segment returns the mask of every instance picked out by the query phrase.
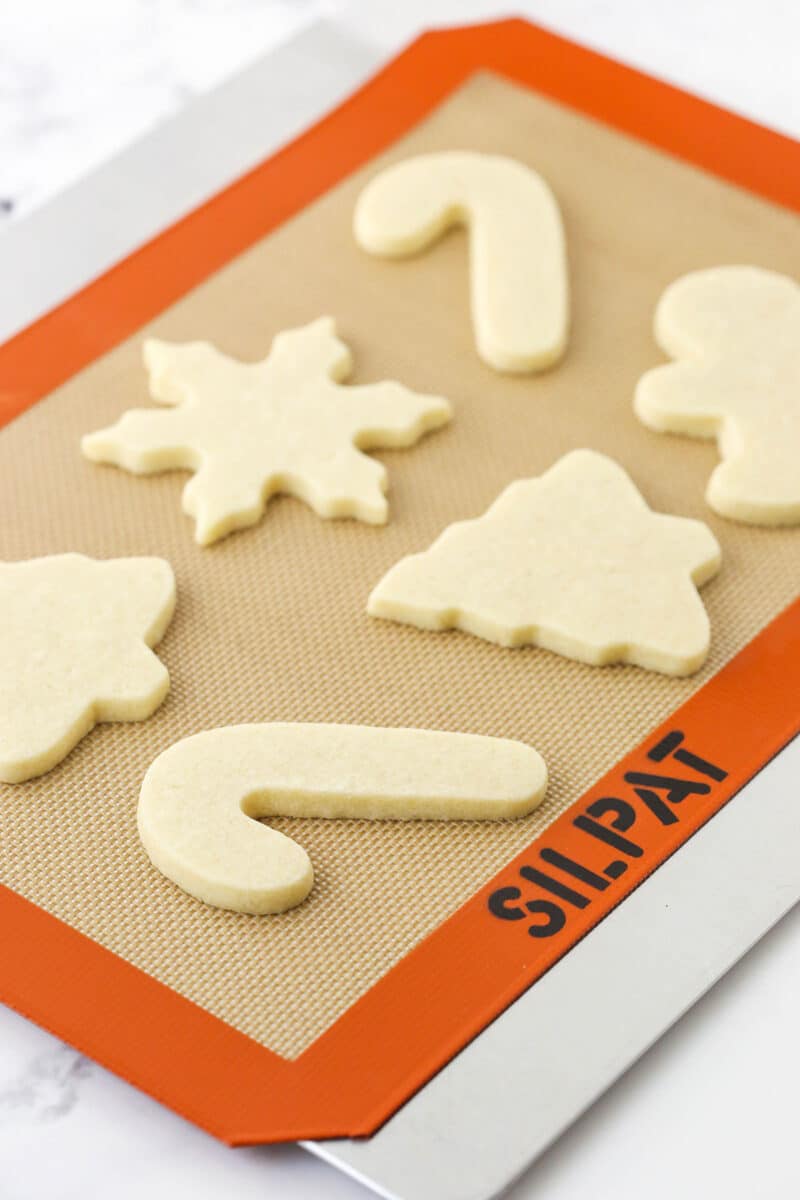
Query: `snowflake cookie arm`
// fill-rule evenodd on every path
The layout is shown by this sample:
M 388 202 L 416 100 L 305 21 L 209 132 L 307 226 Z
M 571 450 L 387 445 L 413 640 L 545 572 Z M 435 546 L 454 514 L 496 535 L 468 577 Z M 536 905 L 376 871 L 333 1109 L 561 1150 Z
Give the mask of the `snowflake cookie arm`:
M 172 343 L 148 337 L 144 342 L 142 349 L 143 362 L 148 373 L 150 396 L 157 402 L 166 406 L 175 406 L 192 402 L 202 387 L 225 385 L 228 360 L 211 343 L 200 341 L 185 343 Z
M 200 456 L 190 444 L 190 433 L 185 429 L 182 410 L 166 413 L 151 409 L 132 409 L 125 412 L 113 425 L 86 435 L 81 440 L 81 452 L 90 461 L 118 466 L 134 474 L 152 474 L 171 469 L 196 469 Z
M 195 540 L 198 545 L 208 546 L 236 530 L 243 529 L 255 524 L 262 518 L 269 497 L 280 488 L 268 486 L 261 471 L 243 470 L 238 473 L 231 472 L 227 461 L 212 458 L 200 464 L 195 473 L 187 482 L 182 493 L 182 511 L 195 520 Z
M 353 442 L 359 449 L 408 447 L 414 444 L 426 433 L 442 427 L 452 419 L 452 409 L 447 400 L 438 396 L 417 393 L 396 381 L 384 381 L 380 383 L 349 387 L 335 399 L 348 414 L 352 427 Z
M 175 408 L 168 413 L 154 409 L 133 409 L 127 411 L 111 426 L 84 436 L 81 442 L 82 454 L 91 461 L 115 465 L 136 474 L 149 474 L 171 469 L 196 469 L 202 457 L 192 444 L 192 407 L 200 388 L 211 386 L 224 368 L 224 359 L 214 347 L 207 343 L 172 344 L 148 338 L 143 345 L 143 358 L 149 373 L 150 394 L 157 403 Z
M 350 376 L 353 368 L 353 360 L 349 347 L 336 336 L 334 317 L 323 316 L 304 326 L 279 332 L 273 339 L 267 361 L 269 374 L 284 385 L 305 380 L 311 372 L 336 382 L 342 382 Z
M 242 463 L 239 471 L 233 474 L 225 461 L 210 459 L 202 464 L 183 490 L 183 510 L 196 520 L 196 541 L 207 546 L 233 531 L 259 522 L 272 495 L 288 493 L 304 501 L 317 515 L 325 519 L 353 517 L 369 524 L 382 525 L 388 518 L 387 473 L 383 464 L 360 451 L 367 448 L 411 445 L 424 434 L 450 419 L 450 406 L 440 398 L 416 395 L 398 384 L 388 383 L 347 389 L 331 385 L 331 415 L 341 432 L 336 449 L 323 455 L 298 455 L 292 470 L 263 470 L 257 463 Z
M 388 518 L 388 474 L 384 465 L 364 452 L 371 449 L 410 447 L 428 432 L 438 428 L 451 418 L 451 407 L 442 398 L 416 394 L 398 383 L 387 382 L 346 388 L 331 384 L 329 390 L 329 407 L 326 416 L 319 415 L 320 428 L 329 419 L 335 431 L 328 450 L 321 455 L 309 447 L 308 455 L 299 455 L 292 470 L 278 473 L 270 482 L 268 494 L 285 492 L 301 499 L 321 518 L 330 519 L 351 517 L 372 525 L 384 525 Z

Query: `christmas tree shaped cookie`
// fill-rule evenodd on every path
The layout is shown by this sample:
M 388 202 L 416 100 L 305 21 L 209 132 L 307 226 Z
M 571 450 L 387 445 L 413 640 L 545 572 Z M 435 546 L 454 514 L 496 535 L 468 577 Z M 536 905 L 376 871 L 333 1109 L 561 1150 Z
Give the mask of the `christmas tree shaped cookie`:
M 720 563 L 720 547 L 702 522 L 652 512 L 624 470 L 609 458 L 587 449 L 568 453 L 540 477 L 511 483 L 482 517 L 452 525 L 425 551 L 397 562 L 377 586 L 368 601 L 368 613 L 434 630 L 457 628 L 505 646 L 534 644 L 593 665 L 624 662 L 675 675 L 691 674 L 704 662 L 709 646 L 709 622 L 696 588 L 716 574 Z
M 153 398 L 173 410 L 130 410 L 112 427 L 83 437 L 82 451 L 92 461 L 113 463 L 139 475 L 180 467 L 195 472 L 183 491 L 183 510 L 196 520 L 196 541 L 205 546 L 260 519 L 271 496 L 281 491 L 303 499 L 320 517 L 353 517 L 376 525 L 387 520 L 386 469 L 361 451 L 369 448 L 409 446 L 451 418 L 451 408 L 443 398 L 416 394 L 394 381 L 342 388 L 339 384 L 352 372 L 352 358 L 346 346 L 336 338 L 333 319 L 322 318 L 304 327 L 277 335 L 267 358 L 254 364 L 236 361 L 205 342 L 176 345 L 149 339 L 143 349 Z
M 634 407 L 641 420 L 653 430 L 716 438 L 722 460 L 710 477 L 706 495 L 709 505 L 722 516 L 753 524 L 787 525 L 800 523 L 800 286 L 788 277 L 754 267 L 734 266 L 698 271 L 678 279 L 664 293 L 656 310 L 655 333 L 660 347 L 677 362 L 648 371 L 638 383 Z
M 0 563 L 0 780 L 15 783 L 40 775 L 54 767 L 96 723 L 106 721 L 138 721 L 149 717 L 162 702 L 169 688 L 169 673 L 150 648 L 162 640 L 175 606 L 175 578 L 168 562 L 157 558 L 126 558 L 99 562 L 75 553 L 12 563 Z

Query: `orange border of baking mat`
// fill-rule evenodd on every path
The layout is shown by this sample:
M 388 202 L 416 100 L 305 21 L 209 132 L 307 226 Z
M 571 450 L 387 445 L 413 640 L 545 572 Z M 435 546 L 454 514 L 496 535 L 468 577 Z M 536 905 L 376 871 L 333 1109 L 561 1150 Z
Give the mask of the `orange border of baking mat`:
M 800 678 L 800 599 L 777 618 L 668 720 L 354 1004 L 295 1061 L 283 1059 L 12 891 L 0 887 L 0 999 L 219 1137 L 233 1144 L 369 1134 L 705 822 L 800 729 L 800 706 L 789 680 Z M 489 69 L 800 212 L 800 144 L 518 20 L 425 35 L 321 123 L 0 348 L 0 425 L 127 336 L 273 228 L 402 135 L 479 68 Z

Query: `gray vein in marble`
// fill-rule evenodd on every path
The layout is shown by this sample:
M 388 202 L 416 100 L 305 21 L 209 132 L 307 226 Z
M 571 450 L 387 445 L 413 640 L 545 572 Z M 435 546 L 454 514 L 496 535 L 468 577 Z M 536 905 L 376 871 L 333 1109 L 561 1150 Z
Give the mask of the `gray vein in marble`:
M 63 1117 L 75 1107 L 83 1081 L 90 1077 L 94 1068 L 93 1064 L 69 1046 L 61 1044 L 34 1058 L 18 1076 L 0 1087 L 0 1129 L 21 1120 L 45 1123 Z

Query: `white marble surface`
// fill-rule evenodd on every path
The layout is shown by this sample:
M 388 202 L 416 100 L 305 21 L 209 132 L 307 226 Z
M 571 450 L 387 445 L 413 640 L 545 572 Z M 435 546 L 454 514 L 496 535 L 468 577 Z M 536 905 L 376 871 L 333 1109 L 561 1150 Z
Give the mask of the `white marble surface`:
M 429 4 L 381 0 L 73 0 L 28 0 L 0 5 L 0 225 L 23 215 L 159 122 L 243 67 L 320 13 L 333 13 L 362 36 L 389 51 L 416 32 L 422 23 L 464 23 L 517 10 L 588 44 L 708 96 L 791 134 L 800 130 L 800 88 L 797 84 L 800 8 L 795 0 L 681 0 L 677 4 L 659 0 L 533 0 L 514 4 L 475 0 L 437 0 Z
M 303 26 L 326 6 L 319 0 L 111 0 L 28 0 L 0 5 L 0 218 L 15 219 L 26 213 L 157 124 L 240 69 Z
M 671 1200 L 792 1200 L 800 1194 L 800 1160 L 796 1152 L 797 997 L 800 990 L 800 910 L 794 911 L 548 1152 L 508 1196 L 508 1200 Z M 230 1150 L 0 1005 L 0 1197 L 4 1200 L 79 1200 L 110 1195 L 116 1200 L 230 1200 L 368 1200 L 366 1190 L 294 1146 Z
M 800 912 L 787 918 L 554 1148 L 513 1192 L 514 1200 L 577 1200 L 585 1196 L 696 1200 L 800 1196 L 800 1163 L 794 1150 L 795 1076 L 799 1048 L 795 1000 L 800 990 Z M 314 0 L 93 0 L 31 0 L 0 10 L 0 197 L 12 201 L 7 226 L 178 108 L 254 58 L 320 8 L 339 10 L 342 22 L 388 52 L 427 21 L 469 20 L 507 11 L 505 4 L 447 2 L 314 4 Z M 0 1200 L 73 1200 L 107 1192 L 122 1200 L 148 1194 L 190 1200 L 262 1197 L 358 1200 L 364 1190 L 294 1147 L 230 1151 L 7 1009 L 0 1008 Z M 797 81 L 800 8 L 794 0 L 700 0 L 642 5 L 640 0 L 541 0 L 516 6 L 541 22 L 796 136 L 800 135 L 800 90 Z

